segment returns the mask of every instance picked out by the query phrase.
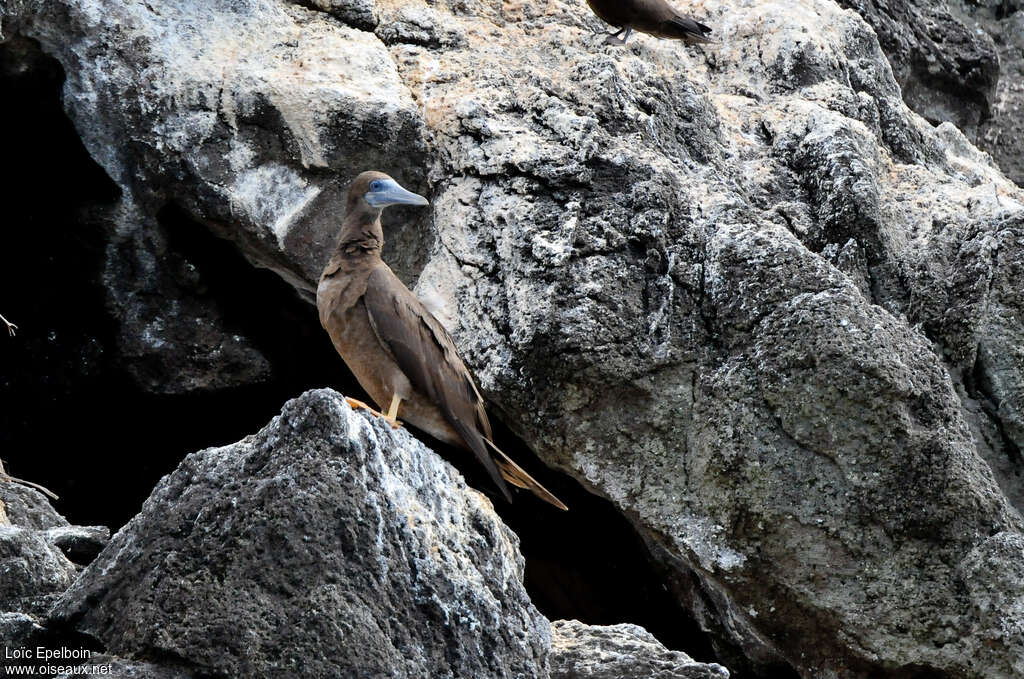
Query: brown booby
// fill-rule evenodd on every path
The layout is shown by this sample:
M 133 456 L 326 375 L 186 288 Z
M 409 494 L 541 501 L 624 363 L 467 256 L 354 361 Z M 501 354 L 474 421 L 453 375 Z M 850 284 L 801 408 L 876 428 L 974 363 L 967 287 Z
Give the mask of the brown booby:
M 712 41 L 706 36 L 713 32 L 711 28 L 678 12 L 665 0 L 586 0 L 595 14 L 606 23 L 619 28 L 616 33 L 608 35 L 605 40 L 606 44 L 624 45 L 634 29 L 656 37 L 682 40 L 687 44 L 708 43 Z
M 320 320 L 338 351 L 358 381 L 382 411 L 387 406 L 387 415 L 372 410 L 396 427 L 400 407 L 403 419 L 437 439 L 472 451 L 509 502 L 512 498 L 504 480 L 531 491 L 542 499 L 562 509 L 567 507 L 495 446 L 483 400 L 449 333 L 381 259 L 382 240 L 381 213 L 389 205 L 428 205 L 427 199 L 403 188 L 388 175 L 372 171 L 359 174 L 349 188 L 346 213 L 335 252 L 322 273 L 317 290 L 317 304 Z M 368 407 L 355 399 L 346 399 L 354 407 Z
M 0 319 L 7 327 L 8 333 L 9 331 L 10 336 L 14 336 L 18 326 L 8 321 L 0 314 Z

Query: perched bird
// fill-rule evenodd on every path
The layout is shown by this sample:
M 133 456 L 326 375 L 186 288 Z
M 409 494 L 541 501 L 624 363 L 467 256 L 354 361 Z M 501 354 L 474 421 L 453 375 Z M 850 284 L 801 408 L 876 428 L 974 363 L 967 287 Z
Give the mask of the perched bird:
M 371 171 L 360 174 L 350 186 L 345 216 L 336 250 L 322 273 L 317 290 L 317 304 L 320 320 L 337 350 L 362 386 L 380 408 L 389 407 L 386 415 L 373 410 L 396 427 L 400 407 L 405 420 L 442 441 L 472 450 L 507 500 L 512 498 L 504 480 L 531 491 L 542 499 L 562 509 L 567 507 L 495 446 L 481 394 L 447 331 L 381 259 L 383 240 L 381 213 L 389 205 L 428 205 L 426 198 L 406 190 L 386 174 Z M 347 400 L 354 407 L 369 407 L 354 399 Z
M 587 0 L 590 7 L 597 16 L 605 22 L 620 29 L 606 37 L 605 43 L 624 45 L 634 29 L 656 37 L 682 40 L 687 44 L 708 43 L 712 41 L 706 36 L 713 32 L 711 28 L 689 17 L 681 15 L 665 0 Z

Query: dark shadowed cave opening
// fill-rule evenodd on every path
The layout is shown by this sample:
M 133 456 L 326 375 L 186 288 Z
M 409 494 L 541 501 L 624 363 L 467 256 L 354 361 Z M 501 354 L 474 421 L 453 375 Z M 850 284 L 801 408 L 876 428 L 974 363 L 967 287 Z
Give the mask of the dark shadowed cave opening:
M 205 393 L 158 395 L 141 390 L 125 369 L 116 343 L 117 321 L 112 315 L 101 279 L 107 234 L 98 212 L 118 199 L 118 189 L 91 158 L 60 106 L 61 66 L 26 41 L 13 40 L 0 46 L 0 126 L 5 130 L 4 155 L 7 171 L 0 193 L 4 216 L 4 243 L 0 265 L 0 312 L 20 327 L 16 338 L 0 337 L 0 455 L 13 475 L 43 484 L 62 497 L 54 506 L 74 524 L 104 524 L 116 530 L 135 514 L 157 481 L 192 451 L 236 441 L 267 423 L 287 400 L 308 389 L 327 386 L 365 398 L 320 327 L 314 309 L 273 272 L 253 268 L 234 248 L 172 206 L 159 214 L 172 250 L 197 267 L 229 330 L 249 338 L 273 364 L 273 374 L 263 383 Z M 609 503 L 584 491 L 573 479 L 546 469 L 508 429 L 495 422 L 499 445 L 573 509 L 561 513 L 523 494 L 513 506 L 494 499 L 499 514 L 519 536 L 526 561 L 526 586 L 537 607 L 550 619 L 573 618 L 592 624 L 634 623 L 644 627 L 670 648 L 685 651 L 699 661 L 717 660 L 709 638 L 668 591 L 667 578 L 649 558 L 646 546 L 624 517 Z M 424 439 L 464 473 L 469 483 L 495 497 L 482 469 L 458 451 Z M 772 676 L 795 676 L 786 670 Z

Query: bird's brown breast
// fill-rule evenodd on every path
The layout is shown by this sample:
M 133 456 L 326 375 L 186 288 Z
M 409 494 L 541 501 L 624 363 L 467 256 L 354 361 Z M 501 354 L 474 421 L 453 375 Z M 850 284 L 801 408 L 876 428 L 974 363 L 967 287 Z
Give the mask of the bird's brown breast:
M 439 407 L 423 394 L 414 388 L 387 348 L 381 344 L 373 328 L 363 299 L 359 298 L 354 304 L 343 309 L 335 307 L 321 319 L 335 347 L 361 386 L 381 410 L 388 409 L 393 393 L 403 399 L 398 418 L 449 444 L 465 447 L 465 443 L 447 421 Z M 330 297 L 330 289 L 327 285 L 323 298 Z

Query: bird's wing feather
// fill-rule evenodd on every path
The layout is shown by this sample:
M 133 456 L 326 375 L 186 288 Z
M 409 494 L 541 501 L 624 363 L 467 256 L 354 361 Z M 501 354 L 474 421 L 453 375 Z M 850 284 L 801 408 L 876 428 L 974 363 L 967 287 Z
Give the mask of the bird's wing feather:
M 670 37 L 681 39 L 691 44 L 706 43 L 713 42 L 708 36 L 712 31 L 710 27 L 689 17 L 676 15 L 668 21 L 664 27 L 665 33 Z
M 491 432 L 483 401 L 468 370 L 458 354 L 453 340 L 440 323 L 386 266 L 376 267 L 368 278 L 364 300 L 372 326 L 382 344 L 390 350 L 400 368 L 415 388 L 437 404 L 446 419 L 459 434 L 487 470 L 492 479 L 508 500 L 512 498 L 497 466 L 486 448 Z

